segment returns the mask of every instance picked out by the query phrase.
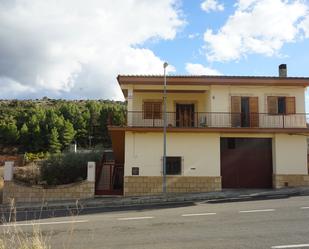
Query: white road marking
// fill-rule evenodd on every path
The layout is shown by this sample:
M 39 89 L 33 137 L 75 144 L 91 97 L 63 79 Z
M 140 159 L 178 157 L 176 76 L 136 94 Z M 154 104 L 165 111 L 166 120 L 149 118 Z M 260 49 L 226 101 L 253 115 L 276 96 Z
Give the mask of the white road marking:
M 116 219 L 118 220 L 138 220 L 147 219 L 151 219 L 154 217 L 148 216 L 144 217 L 135 217 L 121 218 Z
M 309 209 L 309 207 L 301 207 L 301 209 Z
M 66 224 L 83 223 L 89 222 L 89 220 L 74 220 L 72 221 L 67 221 L 51 222 L 40 222 L 34 223 L 36 222 L 30 223 L 13 223 L 0 225 L 0 227 L 9 227 L 24 226 L 28 226 L 45 225 L 51 225 Z
M 216 215 L 216 213 L 197 213 L 193 214 L 182 214 L 183 217 L 196 216 L 203 216 L 212 215 Z
M 305 248 L 309 247 L 309 244 L 300 244 L 296 245 L 297 244 L 293 245 L 287 245 L 273 246 L 270 248 L 274 249 L 278 249 L 293 248 L 303 248 L 307 247 Z
M 264 212 L 272 212 L 276 210 L 274 209 L 262 209 L 260 210 L 247 210 L 239 211 L 239 213 L 249 213 Z

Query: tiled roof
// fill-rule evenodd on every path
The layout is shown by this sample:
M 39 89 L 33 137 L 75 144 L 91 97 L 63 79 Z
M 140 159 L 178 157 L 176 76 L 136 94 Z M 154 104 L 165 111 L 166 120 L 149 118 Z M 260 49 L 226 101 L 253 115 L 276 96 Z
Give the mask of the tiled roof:
M 169 74 L 171 75 L 166 75 L 167 78 L 250 78 L 255 79 L 253 78 L 260 79 L 302 79 L 309 80 L 309 77 L 289 77 L 267 76 L 246 76 L 226 75 L 173 75 Z M 161 78 L 165 76 L 163 75 L 118 75 L 118 77 L 125 77 L 144 78 Z

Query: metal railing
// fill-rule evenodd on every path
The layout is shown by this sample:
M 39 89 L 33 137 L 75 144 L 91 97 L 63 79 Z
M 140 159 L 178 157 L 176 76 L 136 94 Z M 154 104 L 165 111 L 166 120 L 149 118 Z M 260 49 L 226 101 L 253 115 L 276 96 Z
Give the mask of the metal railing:
M 307 121 L 309 124 L 309 114 L 303 113 L 290 114 L 286 115 L 280 114 L 256 113 L 250 113 L 246 114 L 242 113 L 218 112 L 203 112 L 185 113 L 167 112 L 167 127 L 192 128 L 242 128 L 246 127 L 253 128 L 307 128 Z M 155 113 L 149 114 L 142 111 L 129 111 L 127 114 L 127 121 L 126 125 L 129 127 L 163 127 L 163 113 Z

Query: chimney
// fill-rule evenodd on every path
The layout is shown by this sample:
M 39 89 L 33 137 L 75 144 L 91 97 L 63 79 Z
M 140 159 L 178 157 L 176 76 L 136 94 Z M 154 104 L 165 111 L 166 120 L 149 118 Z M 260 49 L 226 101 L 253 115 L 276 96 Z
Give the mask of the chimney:
M 279 65 L 279 77 L 287 77 L 287 65 L 286 64 L 283 64 Z

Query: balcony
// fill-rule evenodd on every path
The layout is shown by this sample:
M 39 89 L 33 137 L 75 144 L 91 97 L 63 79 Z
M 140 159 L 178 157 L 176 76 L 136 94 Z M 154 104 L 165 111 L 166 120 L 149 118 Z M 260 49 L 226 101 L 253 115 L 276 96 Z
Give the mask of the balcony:
M 286 128 L 296 128 L 307 129 L 307 121 L 309 121 L 309 115 L 305 113 L 301 113 L 285 115 L 279 114 L 273 115 L 266 113 L 241 113 L 219 112 L 195 112 L 187 113 L 167 112 L 167 127 L 170 128 L 272 128 L 270 129 L 279 128 L 281 129 Z M 163 113 L 155 113 L 151 114 L 140 111 L 131 111 L 127 113 L 127 127 L 146 128 L 158 128 L 163 127 Z

